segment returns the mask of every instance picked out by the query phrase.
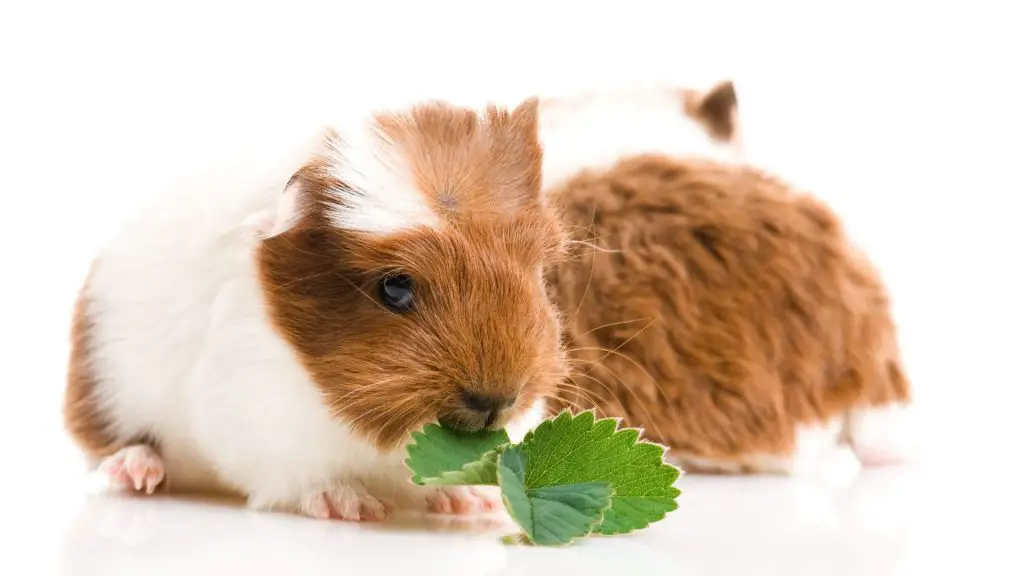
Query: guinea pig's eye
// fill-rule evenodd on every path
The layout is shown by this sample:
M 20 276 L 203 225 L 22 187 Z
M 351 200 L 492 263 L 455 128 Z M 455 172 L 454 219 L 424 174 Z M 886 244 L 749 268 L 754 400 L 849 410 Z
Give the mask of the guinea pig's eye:
M 413 304 L 413 281 L 408 275 L 401 274 L 386 277 L 380 281 L 378 289 L 380 299 L 387 308 L 394 312 L 401 313 L 411 311 Z

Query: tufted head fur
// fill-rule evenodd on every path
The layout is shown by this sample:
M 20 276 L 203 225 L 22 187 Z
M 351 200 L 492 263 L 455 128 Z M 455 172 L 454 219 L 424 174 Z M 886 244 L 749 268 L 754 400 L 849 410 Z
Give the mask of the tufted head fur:
M 423 104 L 401 113 L 379 113 L 360 126 L 328 131 L 320 151 L 293 176 L 281 198 L 274 223 L 257 252 L 260 276 L 272 321 L 306 367 L 332 413 L 383 449 L 395 447 L 414 429 L 436 418 L 464 428 L 500 427 L 552 393 L 564 374 L 557 313 L 546 295 L 543 272 L 562 256 L 562 231 L 540 194 L 541 149 L 537 137 L 537 100 L 530 99 L 511 111 L 490 107 L 481 113 L 440 103 Z

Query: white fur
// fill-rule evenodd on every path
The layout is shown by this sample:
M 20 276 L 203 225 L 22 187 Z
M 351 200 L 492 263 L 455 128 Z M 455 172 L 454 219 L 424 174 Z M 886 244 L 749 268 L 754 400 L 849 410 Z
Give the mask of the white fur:
M 544 148 L 543 185 L 546 190 L 556 187 L 583 170 L 600 170 L 609 168 L 627 156 L 655 153 L 684 158 L 691 157 L 731 161 L 741 158 L 739 146 L 713 140 L 703 126 L 684 113 L 684 100 L 679 89 L 655 87 L 642 89 L 599 92 L 562 100 L 551 100 L 543 102 L 540 111 L 540 136 Z
M 871 407 L 859 407 L 850 412 L 846 433 L 849 443 L 862 462 L 867 465 L 893 463 L 903 461 L 916 448 L 917 442 L 911 420 L 908 406 L 898 403 L 892 403 L 887 405 Z
M 546 402 L 542 400 L 538 400 L 521 419 L 510 423 L 505 427 L 510 439 L 513 443 L 518 443 L 522 441 L 526 434 L 528 432 L 547 417 L 547 407 Z
M 728 473 L 737 473 L 746 470 L 760 473 L 790 475 L 801 474 L 814 470 L 828 457 L 839 448 L 839 442 L 842 430 L 842 421 L 835 419 L 825 423 L 801 425 L 796 429 L 794 449 L 788 454 L 753 453 L 734 460 L 715 460 L 690 456 L 681 454 L 672 457 L 681 462 L 684 470 L 689 464 L 700 469 Z
M 840 465 L 848 469 L 851 450 L 862 467 L 902 462 L 913 452 L 917 441 L 914 435 L 908 407 L 898 403 L 881 406 L 853 408 L 845 419 L 835 419 L 816 425 L 802 425 L 797 428 L 795 447 L 791 453 L 782 455 L 755 453 L 734 460 L 722 461 L 677 454 L 672 456 L 685 468 L 691 466 L 706 470 L 728 473 L 737 473 L 746 470 L 762 473 L 790 475 L 802 475 L 821 472 Z
M 307 151 L 298 148 L 280 156 L 280 164 L 260 167 L 262 174 L 248 174 L 249 166 L 159 196 L 127 223 L 98 257 L 86 291 L 88 316 L 92 323 L 90 352 L 100 404 L 113 418 L 113 432 L 126 444 L 142 433 L 157 437 L 169 484 L 176 489 L 232 488 L 247 496 L 254 507 L 300 509 L 310 494 L 345 481 L 392 493 L 399 500 L 421 498 L 409 482 L 401 450 L 382 455 L 329 415 L 317 390 L 287 344 L 270 327 L 257 281 L 253 253 L 260 239 L 256 229 L 268 222 L 280 222 L 277 211 L 285 183 L 302 162 Z M 338 212 L 339 224 L 380 232 L 425 221 L 403 180 L 387 172 L 389 163 L 357 164 L 382 150 L 354 147 L 343 173 L 369 194 L 353 213 Z
M 347 185 L 350 189 L 336 191 L 337 202 L 331 213 L 334 224 L 345 229 L 384 234 L 422 226 L 438 228 L 442 222 L 431 209 L 423 192 L 417 189 L 410 166 L 402 153 L 379 128 L 373 120 L 357 122 L 339 130 L 340 139 L 331 141 L 328 153 L 332 163 L 333 176 Z

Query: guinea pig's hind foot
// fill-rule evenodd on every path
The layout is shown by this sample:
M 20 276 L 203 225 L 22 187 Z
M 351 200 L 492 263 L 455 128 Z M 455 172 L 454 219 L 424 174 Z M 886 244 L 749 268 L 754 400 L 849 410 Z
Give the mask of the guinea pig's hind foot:
M 137 492 L 152 494 L 163 481 L 165 476 L 164 462 L 153 448 L 144 444 L 139 444 L 123 448 L 100 463 L 98 470 L 106 475 L 112 485 Z
M 387 519 L 393 510 L 393 504 L 385 500 L 379 499 L 369 493 L 361 484 L 354 482 L 334 482 L 325 489 L 312 491 L 303 498 L 299 505 L 299 511 L 303 514 L 314 518 L 353 521 L 378 521 Z
M 494 512 L 503 508 L 499 492 L 488 487 L 464 486 L 451 486 L 453 487 L 435 488 L 427 497 L 427 507 L 429 512 L 440 514 L 452 514 L 463 515 Z
M 859 407 L 851 411 L 847 425 L 846 440 L 850 447 L 857 456 L 864 467 L 875 467 L 900 464 L 907 460 L 916 448 L 917 442 L 907 406 L 896 403 L 886 405 L 863 407 Z

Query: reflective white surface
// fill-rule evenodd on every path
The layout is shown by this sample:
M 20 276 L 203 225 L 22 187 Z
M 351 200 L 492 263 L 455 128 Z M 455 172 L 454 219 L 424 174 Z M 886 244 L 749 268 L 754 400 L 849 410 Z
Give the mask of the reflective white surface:
M 13 552 L 0 558 L 0 574 L 27 573 L 19 563 L 33 558 L 39 574 L 87 575 L 144 574 L 156 576 L 186 574 L 436 574 L 441 575 L 626 574 L 758 574 L 867 576 L 927 574 L 950 568 L 981 574 L 1019 574 L 1024 567 L 1015 551 L 1018 515 L 1009 513 L 1021 500 L 1014 492 L 1021 477 L 1004 474 L 998 483 L 940 467 L 924 452 L 919 460 L 900 467 L 871 469 L 857 473 L 841 460 L 818 474 L 798 478 L 686 476 L 681 481 L 680 508 L 665 520 L 633 535 L 583 540 L 569 547 L 545 549 L 501 544 L 500 537 L 516 530 L 505 516 L 466 518 L 440 517 L 401 518 L 386 524 L 353 524 L 250 511 L 233 503 L 93 493 L 76 482 L 50 501 L 17 500 L 13 519 L 8 513 L 0 523 Z M 46 514 L 17 517 L 18 509 Z

